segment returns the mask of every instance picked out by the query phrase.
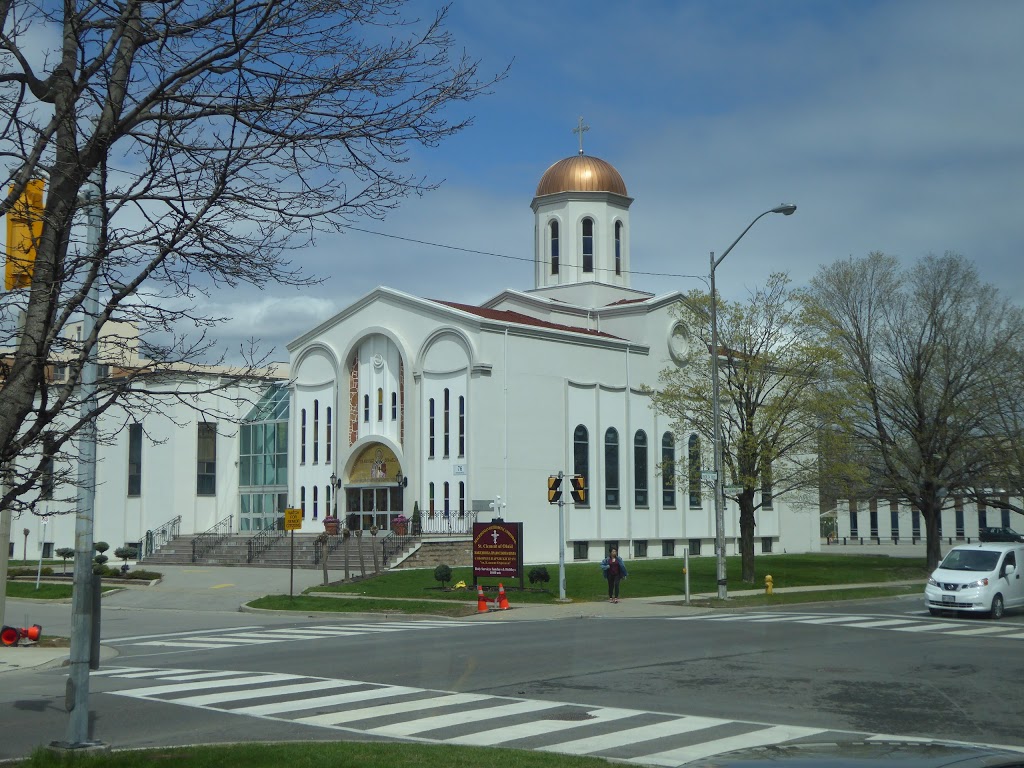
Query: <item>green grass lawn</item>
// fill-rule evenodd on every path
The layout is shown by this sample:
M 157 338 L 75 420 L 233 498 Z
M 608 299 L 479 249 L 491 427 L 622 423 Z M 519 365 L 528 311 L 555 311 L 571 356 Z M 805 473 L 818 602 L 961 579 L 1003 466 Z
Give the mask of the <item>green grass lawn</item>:
M 863 555 L 838 556 L 823 553 L 763 556 L 757 559 L 757 578 L 752 585 L 741 581 L 741 562 L 739 557 L 727 557 L 727 575 L 730 592 L 745 589 L 764 589 L 764 575 L 772 574 L 775 588 L 919 580 L 922 585 L 927 577 L 924 559 Z M 469 589 L 441 591 L 431 569 L 391 571 L 360 582 L 310 588 L 307 592 L 339 592 L 386 598 L 435 599 L 476 601 L 477 596 L 472 587 L 472 568 L 452 568 L 452 584 L 465 580 Z M 659 559 L 627 562 L 629 577 L 622 585 L 622 597 L 650 597 L 683 594 L 683 559 Z M 590 601 L 606 599 L 606 583 L 597 563 L 571 563 L 566 565 L 566 596 L 575 601 Z M 511 603 L 549 603 L 558 597 L 558 565 L 545 565 L 551 578 L 545 590 L 533 589 L 525 579 L 525 591 L 518 591 L 518 580 L 503 581 Z M 715 559 L 710 557 L 690 559 L 690 586 L 692 594 L 716 592 Z M 497 588 L 498 579 L 482 579 L 483 586 Z
M 37 591 L 35 581 L 7 581 L 6 596 L 12 598 L 51 599 L 61 599 L 72 598 L 72 584 L 55 584 L 41 583 Z M 117 588 L 115 587 L 102 586 L 104 592 Z
M 503 749 L 372 742 L 324 742 L 287 744 L 246 743 L 233 746 L 192 747 L 125 751 L 99 755 L 57 755 L 44 749 L 37 750 L 28 760 L 7 764 L 20 768 L 166 768 L 281 768 L 373 768 L 377 766 L 389 768 L 556 768 L 606 768 L 610 764 L 602 759 Z

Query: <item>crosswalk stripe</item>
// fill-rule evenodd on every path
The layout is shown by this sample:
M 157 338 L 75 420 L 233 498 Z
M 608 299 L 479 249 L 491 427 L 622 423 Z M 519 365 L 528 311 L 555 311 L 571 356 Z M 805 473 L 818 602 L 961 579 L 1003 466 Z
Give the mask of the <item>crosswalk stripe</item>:
M 492 697 L 479 694 L 456 693 L 448 695 L 363 708 L 292 719 L 291 722 L 301 723 L 310 725 L 335 726 L 388 715 L 409 713 L 429 708 L 475 703 Z M 394 689 L 382 689 L 373 692 L 379 697 L 393 695 Z M 411 692 L 419 689 L 405 689 Z M 372 698 L 370 695 L 363 698 Z
M 558 703 L 541 701 L 515 701 L 511 703 L 479 709 L 469 709 L 449 714 L 415 719 L 406 719 L 400 722 L 381 726 L 367 730 L 370 734 L 395 737 L 410 736 L 445 727 L 485 721 L 522 714 L 530 714 L 562 706 Z M 430 707 L 435 706 L 430 702 Z
M 538 748 L 541 750 L 569 754 L 587 754 L 598 752 L 627 744 L 631 745 L 664 737 L 702 730 L 732 722 L 720 719 L 694 716 L 678 718 L 664 722 L 646 725 L 565 742 Z
M 964 625 L 946 622 L 931 622 L 929 623 L 923 623 L 919 625 L 906 627 L 893 627 L 894 631 L 917 632 L 936 631 L 961 627 Z
M 351 687 L 343 681 L 325 680 L 299 683 L 245 691 L 246 700 L 276 696 L 284 696 L 334 688 Z M 200 707 L 224 703 L 238 700 L 239 694 L 236 690 L 227 692 L 213 693 L 175 699 L 174 703 L 183 705 Z
M 804 623 L 813 624 L 822 624 L 843 623 L 853 621 L 866 621 L 871 619 L 871 617 L 861 616 L 835 616 L 833 617 L 819 617 L 808 619 L 806 619 Z
M 258 673 L 252 675 L 218 680 L 202 681 L 203 689 L 251 686 L 281 682 L 299 679 L 300 676 L 283 673 Z M 179 683 L 132 690 L 130 694 L 137 698 L 148 698 L 193 690 L 196 684 L 191 683 Z M 250 691 L 236 693 L 236 697 L 247 697 L 251 695 Z
M 116 643 L 131 643 L 139 640 L 143 640 L 178 637 L 181 633 L 162 633 L 158 634 L 141 635 L 108 639 L 107 642 Z M 253 630 L 257 630 L 261 627 L 253 626 L 242 627 L 188 631 L 190 636 Z
M 642 763 L 675 767 L 687 762 L 734 750 L 768 745 L 822 733 L 823 729 L 789 726 L 774 726 L 768 728 L 712 741 L 695 744 L 680 748 L 642 756 Z
M 962 629 L 942 633 L 948 635 L 973 635 L 992 634 L 1005 633 L 1009 630 L 1004 627 L 980 627 L 978 628 Z
M 879 620 L 853 623 L 843 626 L 850 626 L 860 628 L 870 628 L 893 627 L 903 624 L 912 624 L 916 620 L 898 619 L 890 619 L 886 620 Z
M 343 705 L 382 698 L 399 697 L 422 692 L 422 689 L 399 686 L 365 689 L 350 692 L 264 704 L 232 709 L 232 713 L 256 716 L 275 716 L 304 710 Z M 355 686 L 367 684 L 353 681 L 343 681 Z M 311 716 L 307 718 L 296 719 L 295 722 L 302 722 L 318 716 Z M 321 723 L 309 722 L 313 725 L 327 725 L 330 723 Z
M 634 710 L 607 708 L 601 708 L 587 712 L 588 718 L 583 720 L 544 720 L 497 728 L 454 737 L 446 740 L 446 743 L 468 746 L 493 746 L 525 738 L 572 730 L 585 726 L 608 723 L 629 717 L 633 717 L 638 713 Z

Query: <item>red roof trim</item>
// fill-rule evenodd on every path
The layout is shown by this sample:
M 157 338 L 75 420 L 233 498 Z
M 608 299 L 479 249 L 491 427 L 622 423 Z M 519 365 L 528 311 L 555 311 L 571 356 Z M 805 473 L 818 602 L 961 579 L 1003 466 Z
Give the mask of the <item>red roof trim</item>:
M 437 303 L 487 319 L 568 332 L 603 338 L 621 340 L 619 337 L 604 332 L 578 327 L 549 322 L 520 313 L 506 310 L 498 310 L 453 302 L 437 300 L 431 300 Z

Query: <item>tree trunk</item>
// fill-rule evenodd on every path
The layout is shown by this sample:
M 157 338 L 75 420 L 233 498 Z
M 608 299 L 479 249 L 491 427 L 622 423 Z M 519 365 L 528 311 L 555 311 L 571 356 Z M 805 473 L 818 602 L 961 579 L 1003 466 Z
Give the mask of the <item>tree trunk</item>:
M 755 580 L 754 539 L 755 527 L 753 491 L 745 491 L 739 495 L 740 517 L 740 540 L 742 571 L 742 580 L 746 583 L 753 584 Z
M 921 513 L 925 523 L 926 533 L 926 566 L 929 573 L 937 568 L 942 557 L 941 550 L 941 537 L 938 530 L 938 517 L 941 511 L 936 505 L 922 505 Z

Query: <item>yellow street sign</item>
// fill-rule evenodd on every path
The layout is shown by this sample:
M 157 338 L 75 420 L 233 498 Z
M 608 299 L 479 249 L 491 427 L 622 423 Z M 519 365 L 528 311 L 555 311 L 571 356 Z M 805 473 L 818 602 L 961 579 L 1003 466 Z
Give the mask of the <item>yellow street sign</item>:
M 301 529 L 302 525 L 302 510 L 299 508 L 287 508 L 284 512 L 284 531 Z

